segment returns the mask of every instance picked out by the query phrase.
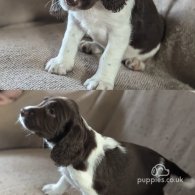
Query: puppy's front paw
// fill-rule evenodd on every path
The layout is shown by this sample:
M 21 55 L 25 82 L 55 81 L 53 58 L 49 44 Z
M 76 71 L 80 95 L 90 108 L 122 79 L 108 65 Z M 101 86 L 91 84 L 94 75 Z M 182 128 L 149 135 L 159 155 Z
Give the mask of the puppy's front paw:
M 42 192 L 43 190 L 44 194 L 49 195 L 62 195 L 63 193 L 58 190 L 56 186 L 56 184 L 49 184 L 44 186 L 43 185 Z
M 88 89 L 86 90 L 91 90 L 95 89 L 100 90 L 112 90 L 114 88 L 114 84 L 104 81 L 95 77 L 91 77 L 91 78 L 85 81 L 84 86 Z
M 45 69 L 47 71 L 50 73 L 55 74 L 61 75 L 65 75 L 68 73 L 66 72 L 72 71 L 74 64 L 72 63 L 70 63 L 60 60 L 56 57 L 57 58 L 53 58 L 47 62 Z

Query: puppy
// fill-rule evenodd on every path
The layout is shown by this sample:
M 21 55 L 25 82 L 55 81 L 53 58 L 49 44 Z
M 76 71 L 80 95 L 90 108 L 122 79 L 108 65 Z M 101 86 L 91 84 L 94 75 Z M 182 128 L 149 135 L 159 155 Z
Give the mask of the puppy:
M 101 56 L 98 69 L 96 73 L 83 84 L 88 90 L 97 89 L 113 89 L 116 76 L 122 63 L 126 66 L 133 70 L 142 70 L 145 68 L 144 61 L 154 56 L 158 52 L 164 32 L 164 23 L 162 18 L 158 13 L 156 8 L 152 0 L 52 0 L 51 13 L 56 14 L 62 12 L 62 9 L 68 12 L 68 22 L 67 27 L 58 56 L 52 59 L 47 63 L 45 68 L 48 72 L 61 75 L 65 75 L 69 71 L 73 69 L 75 58 L 78 48 L 83 51 L 90 54 L 98 54 L 104 52 Z M 80 41 L 86 33 L 94 40 L 92 41 Z
M 163 189 L 171 175 L 178 177 L 185 181 L 189 187 L 195 187 L 195 181 L 175 164 L 154 151 L 148 148 L 129 143 L 123 143 L 111 138 L 103 136 L 92 129 L 82 117 L 79 113 L 78 105 L 72 100 L 62 97 L 53 97 L 46 99 L 37 106 L 31 106 L 23 108 L 19 118 L 22 125 L 27 129 L 44 138 L 51 148 L 51 157 L 58 167 L 62 175 L 59 181 L 55 184 L 45 185 L 42 190 L 45 194 L 52 195 L 62 195 L 71 186 L 79 190 L 82 195 L 164 195 Z M 158 181 L 151 184 L 142 183 L 138 183 L 138 178 L 147 178 Z

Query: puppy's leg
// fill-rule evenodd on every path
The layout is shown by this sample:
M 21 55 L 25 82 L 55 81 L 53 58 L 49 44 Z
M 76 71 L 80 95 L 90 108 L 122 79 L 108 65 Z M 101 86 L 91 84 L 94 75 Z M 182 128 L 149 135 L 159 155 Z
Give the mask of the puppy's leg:
M 103 53 L 103 48 L 102 48 L 96 43 L 92 41 L 83 40 L 80 42 L 79 49 L 80 51 L 85 53 L 88 54 L 99 54 Z
M 57 57 L 52 59 L 47 63 L 45 68 L 48 72 L 61 75 L 65 75 L 67 72 L 72 70 L 74 65 L 75 59 L 76 54 L 78 50 L 78 48 L 80 41 L 84 35 L 84 33 L 83 31 L 75 21 L 75 20 L 71 14 L 69 14 L 68 22 L 67 27 L 65 34 L 59 53 Z
M 60 180 L 55 184 L 51 184 L 45 185 L 42 189 L 43 192 L 48 195 L 61 195 L 65 193 L 69 187 L 70 186 L 69 182 L 68 184 L 66 178 L 63 174 L 63 176 L 61 176 Z
M 136 49 L 131 46 L 128 46 L 128 47 L 123 58 L 123 59 L 122 63 L 128 68 L 135 71 L 143 71 L 145 68 L 145 63 L 144 63 L 146 60 L 151 58 L 154 57 L 159 50 L 160 48 L 160 43 L 157 47 L 147 53 L 142 54 L 140 49 Z
M 123 63 L 125 67 L 129 68 L 130 70 L 137 71 L 143 71 L 145 68 L 145 63 L 143 62 L 139 59 L 135 57 L 136 58 L 127 58 L 122 61 L 122 63 Z
M 88 90 L 95 89 L 103 90 L 107 89 L 110 90 L 114 88 L 114 85 L 115 79 L 119 70 L 124 54 L 128 46 L 129 39 L 130 29 L 129 27 L 124 27 L 111 32 L 109 34 L 108 40 L 109 40 L 105 50 L 100 60 L 99 67 L 95 75 L 93 76 L 84 83 L 84 85 Z

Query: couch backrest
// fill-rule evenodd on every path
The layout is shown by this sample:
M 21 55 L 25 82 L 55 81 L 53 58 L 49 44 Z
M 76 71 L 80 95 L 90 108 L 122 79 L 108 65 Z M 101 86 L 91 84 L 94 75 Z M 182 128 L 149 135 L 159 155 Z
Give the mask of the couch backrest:
M 0 26 L 4 26 L 6 25 L 24 22 L 27 22 L 40 19 L 47 20 L 51 20 L 55 18 L 49 15 L 50 0 L 0 0 Z
M 44 92 L 33 92 L 25 91 L 27 92 L 23 92 L 23 93 L 19 99 L 12 103 L 4 106 L 0 106 L 0 150 L 3 149 L 24 148 L 40 147 L 44 144 L 43 143 L 42 139 L 37 138 L 37 136 L 33 136 L 26 137 L 27 133 L 27 131 L 25 134 L 24 130 L 19 123 L 16 123 L 18 119 L 19 115 L 20 109 L 25 106 L 37 103 L 38 102 L 42 99 L 45 94 Z
M 195 16 L 195 0 L 154 0 L 157 6 L 159 11 L 162 15 L 166 17 L 166 34 L 165 39 L 161 48 L 160 54 L 158 59 L 158 63 L 162 66 L 163 65 L 168 68 L 169 72 L 184 82 L 189 84 L 194 87 L 195 85 L 195 67 L 194 69 L 195 53 L 195 24 L 194 20 Z

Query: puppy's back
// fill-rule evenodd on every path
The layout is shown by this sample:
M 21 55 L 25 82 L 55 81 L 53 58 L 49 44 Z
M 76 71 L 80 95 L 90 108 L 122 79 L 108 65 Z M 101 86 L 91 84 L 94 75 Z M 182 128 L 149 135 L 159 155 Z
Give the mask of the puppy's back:
M 152 178 L 151 171 L 154 166 L 160 162 L 161 156 L 157 153 L 147 148 L 133 144 L 125 143 L 121 143 L 126 149 L 126 153 L 123 153 L 118 147 L 112 150 L 108 150 L 105 152 L 105 156 L 97 167 L 94 178 L 94 187 L 100 194 L 111 195 L 109 194 L 116 195 L 122 194 L 125 195 L 133 194 L 136 195 L 144 195 L 148 193 L 152 194 L 154 189 L 155 191 L 158 187 L 158 191 L 159 193 L 166 184 L 158 184 L 148 185 L 141 183 L 138 186 L 137 181 L 138 178 Z

